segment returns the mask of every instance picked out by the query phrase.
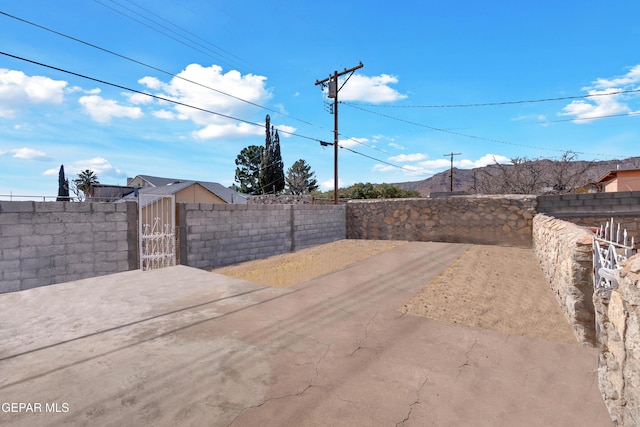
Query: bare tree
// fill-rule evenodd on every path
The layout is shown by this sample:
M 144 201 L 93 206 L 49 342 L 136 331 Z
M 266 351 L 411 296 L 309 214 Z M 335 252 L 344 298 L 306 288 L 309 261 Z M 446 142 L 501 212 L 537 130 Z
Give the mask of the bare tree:
M 559 160 L 553 160 L 540 158 L 530 159 L 523 157 L 512 158 L 508 164 L 499 163 L 494 159 L 495 164 L 477 170 L 475 174 L 475 185 L 477 193 L 492 194 L 529 194 L 562 193 L 573 192 L 588 183 L 589 179 L 588 174 L 594 166 L 594 162 L 576 162 L 577 154 L 567 150 Z

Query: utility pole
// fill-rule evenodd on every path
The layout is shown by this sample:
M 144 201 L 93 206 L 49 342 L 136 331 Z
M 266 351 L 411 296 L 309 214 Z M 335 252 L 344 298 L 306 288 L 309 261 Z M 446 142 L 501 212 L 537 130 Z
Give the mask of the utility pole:
M 450 156 L 451 161 L 450 178 L 450 192 L 453 192 L 453 157 L 459 155 L 463 154 L 461 153 L 456 153 L 450 152 L 452 153 L 444 154 L 445 158 L 446 157 Z
M 358 65 L 349 69 L 345 69 L 341 72 L 334 71 L 334 74 L 322 80 L 316 80 L 315 85 L 325 85 L 328 81 L 329 90 L 328 97 L 334 99 L 333 113 L 334 115 L 334 142 L 333 144 L 334 148 L 334 204 L 338 204 L 338 135 L 339 137 L 338 128 L 338 92 L 346 82 L 346 80 L 341 87 L 338 87 L 338 77 L 346 74 L 355 72 L 358 69 L 363 67 L 362 61 Z M 320 143 L 323 145 L 329 145 L 326 143 Z

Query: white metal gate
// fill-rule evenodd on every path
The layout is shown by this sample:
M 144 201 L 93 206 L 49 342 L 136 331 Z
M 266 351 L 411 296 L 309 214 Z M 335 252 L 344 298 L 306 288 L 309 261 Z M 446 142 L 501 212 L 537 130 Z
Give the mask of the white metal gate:
M 140 269 L 144 271 L 176 265 L 176 226 L 175 195 L 164 196 L 138 194 L 138 201 Z
M 627 229 L 623 230 L 622 237 L 620 231 L 620 224 L 617 225 L 617 229 L 614 237 L 614 222 L 612 218 L 610 223 L 600 227 L 593 240 L 593 267 L 594 287 L 596 292 L 616 288 L 617 284 L 614 273 L 616 270 L 621 268 L 620 263 L 633 255 L 635 250 L 635 242 L 632 236 L 629 243 Z

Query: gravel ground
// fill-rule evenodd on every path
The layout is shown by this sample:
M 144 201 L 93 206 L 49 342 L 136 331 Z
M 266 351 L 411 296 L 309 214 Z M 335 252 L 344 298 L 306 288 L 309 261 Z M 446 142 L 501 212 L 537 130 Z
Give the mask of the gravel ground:
M 400 313 L 418 316 L 506 333 L 571 344 L 579 345 L 554 296 L 543 275 L 532 249 L 492 246 L 472 245 L 440 275 L 429 283 L 416 295 L 399 308 Z M 393 241 L 343 240 L 295 252 L 212 270 L 217 273 L 275 287 L 287 287 L 343 269 L 364 259 L 393 249 L 407 242 Z

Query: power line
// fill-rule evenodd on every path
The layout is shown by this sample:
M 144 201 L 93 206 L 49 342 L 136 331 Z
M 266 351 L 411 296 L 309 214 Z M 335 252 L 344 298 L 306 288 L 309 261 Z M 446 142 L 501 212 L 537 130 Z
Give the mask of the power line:
M 124 0 L 129 3 L 134 5 L 144 11 L 156 17 L 169 24 L 194 37 L 215 48 L 216 49 L 228 54 L 241 61 L 246 62 L 241 58 L 226 50 L 214 44 L 192 32 L 166 19 L 150 10 L 143 7 L 135 2 L 131 0 Z
M 117 13 L 130 19 L 135 22 L 161 34 L 179 43 L 205 55 L 217 60 L 220 60 L 206 51 L 167 33 L 144 22 L 117 9 L 98 0 L 93 1 Z M 160 27 L 177 34 L 176 32 L 163 25 L 156 22 L 148 18 L 142 17 L 154 23 Z M 140 16 L 140 14 L 125 6 L 123 6 L 112 0 L 112 2 L 129 11 Z M 224 56 L 205 47 L 203 48 L 216 55 L 224 57 Z M 188 40 L 192 43 L 194 42 L 184 36 L 180 36 Z M 228 65 L 232 65 L 225 61 L 221 61 Z
M 4 12 L 0 10 L 0 14 L 43 30 L 82 44 L 128 61 L 181 80 L 221 94 L 237 100 L 244 103 L 263 109 L 292 119 L 308 125 L 316 126 L 309 122 L 281 112 L 277 110 L 255 103 L 206 85 L 186 78 L 146 63 L 99 46 L 49 28 Z
M 156 95 L 144 92 L 121 85 L 92 77 L 57 67 L 32 60 L 15 55 L 0 51 L 0 54 L 9 57 L 33 64 L 92 81 L 143 95 L 163 101 L 183 106 L 211 114 L 221 117 L 259 127 L 263 127 L 265 125 L 247 120 L 227 115 L 203 108 L 184 103 Z M 407 168 L 367 155 L 346 147 L 340 146 L 339 147 L 358 155 L 401 169 L 407 170 Z M 289 131 L 282 129 L 275 128 L 281 133 L 325 144 L 322 140 L 312 137 Z
M 25 58 L 0 51 L 0 54 L 37 65 L 75 76 L 103 84 L 143 95 L 163 101 L 190 108 L 236 121 L 256 126 L 262 127 L 262 124 L 220 113 L 200 107 L 195 106 L 160 96 L 141 91 L 121 85 L 92 77 L 60 68 L 35 61 Z M 281 129 L 277 129 L 282 133 L 318 142 L 320 141 L 319 139 L 299 134 Z
M 541 124 L 561 122 L 578 121 L 583 121 L 601 119 L 617 117 L 622 117 L 640 115 L 640 112 L 628 112 L 630 113 L 605 115 L 589 117 L 580 117 L 569 119 L 561 119 L 535 122 Z
M 557 101 L 562 101 L 580 99 L 595 97 L 616 95 L 640 92 L 640 89 L 634 89 L 632 90 L 626 90 L 604 93 L 581 95 L 550 98 L 546 98 L 527 100 L 506 101 L 487 103 L 455 104 L 429 105 L 392 105 L 370 104 L 361 103 L 357 105 L 372 107 L 395 108 L 402 108 L 406 109 L 413 108 L 456 108 L 479 107 L 509 105 L 532 103 L 537 103 Z M 354 104 L 342 101 L 346 105 L 354 106 Z
M 390 119 L 425 128 L 435 131 L 441 132 L 472 139 L 502 144 L 546 151 L 567 152 L 568 150 L 549 148 L 545 148 L 536 146 L 520 144 L 501 140 L 473 135 L 454 131 L 447 129 L 435 127 L 407 120 L 377 112 L 369 110 L 353 104 L 345 103 L 345 105 L 373 114 L 381 116 Z M 612 156 L 600 153 L 582 152 L 571 150 L 573 152 L 577 154 L 592 155 L 609 158 Z

